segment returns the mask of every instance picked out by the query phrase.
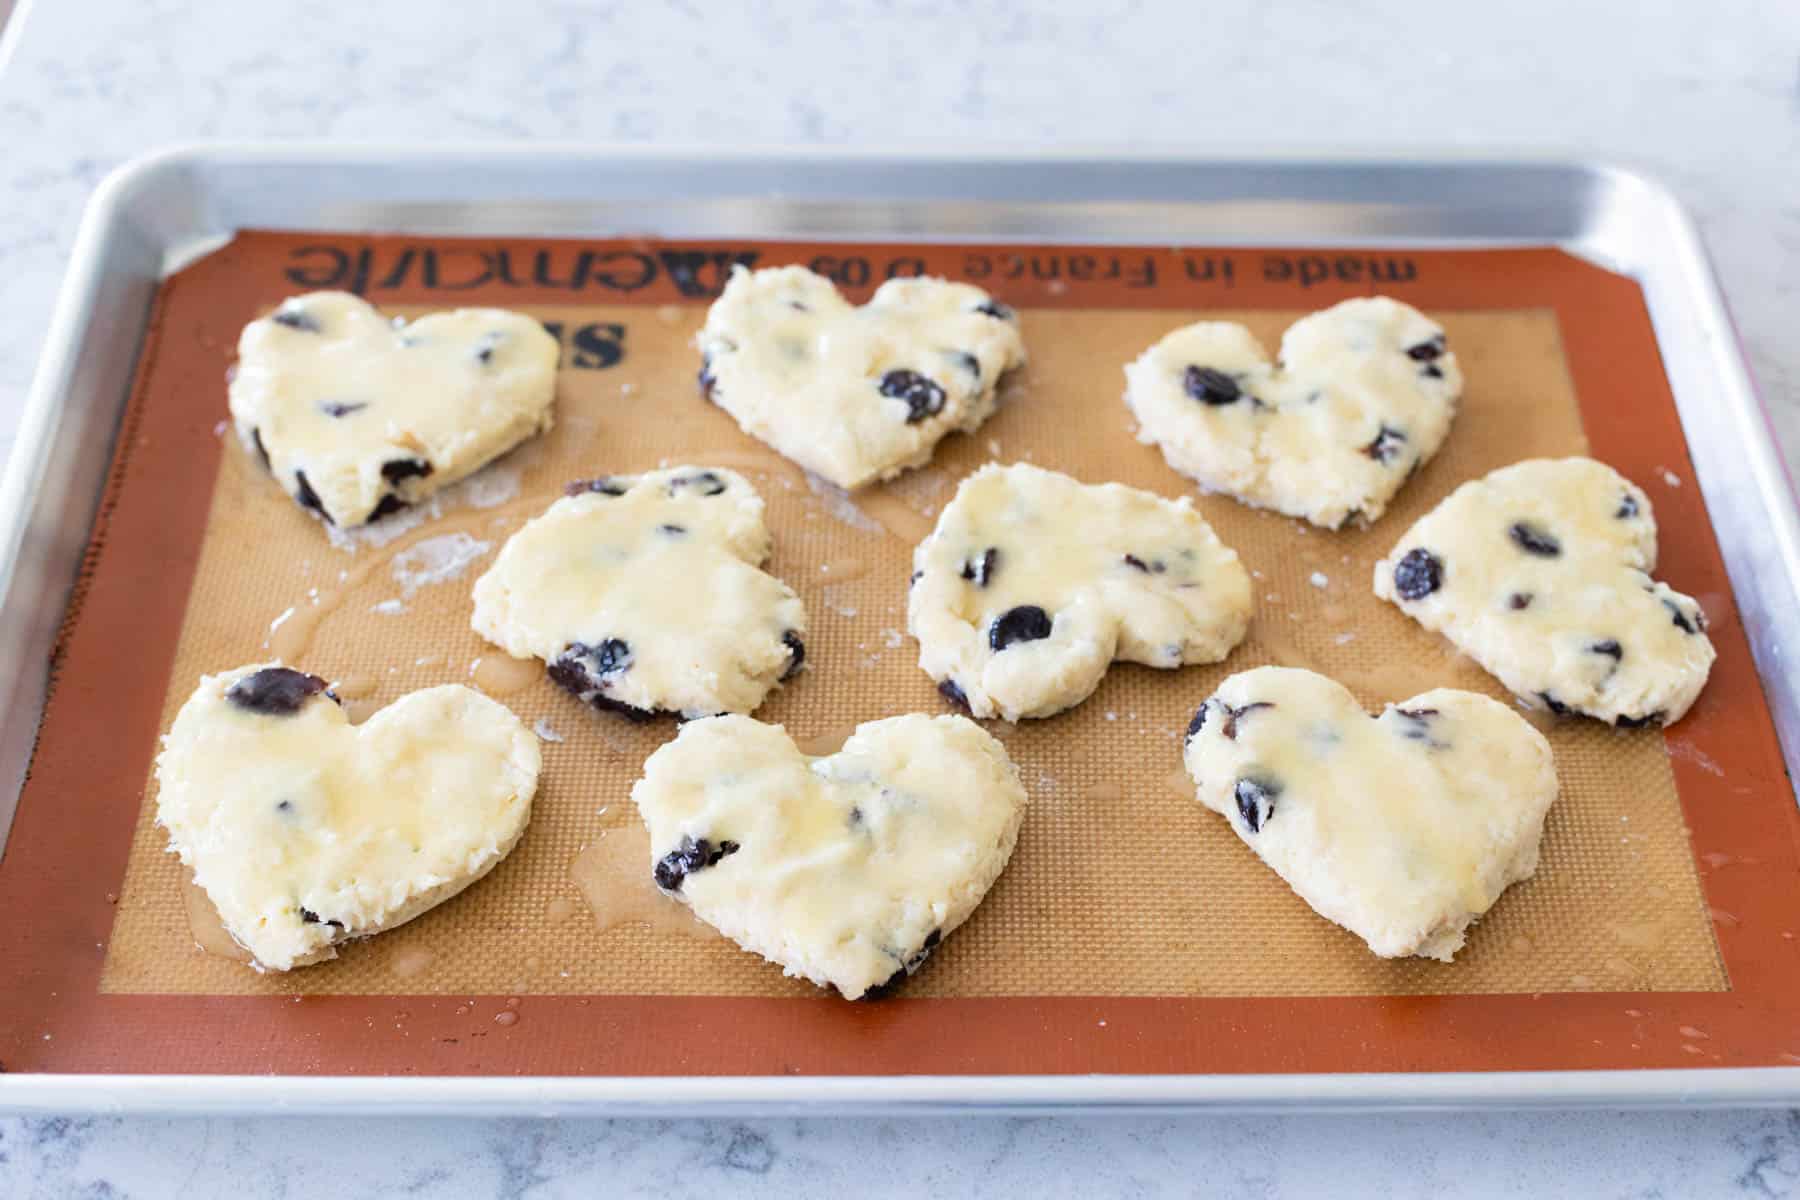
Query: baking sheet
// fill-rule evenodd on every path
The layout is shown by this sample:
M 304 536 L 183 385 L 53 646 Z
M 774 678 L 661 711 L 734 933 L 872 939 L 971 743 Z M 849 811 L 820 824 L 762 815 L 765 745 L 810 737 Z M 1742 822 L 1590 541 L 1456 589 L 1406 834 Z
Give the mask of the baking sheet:
M 1706 703 L 1661 746 L 1660 736 L 1562 724 L 1553 732 L 1565 783 L 1538 880 L 1508 894 L 1458 964 L 1381 964 L 1307 911 L 1217 823 L 1167 786 L 1185 717 L 1221 674 L 1262 661 L 1306 662 L 1341 676 L 1372 705 L 1444 682 L 1492 688 L 1366 592 L 1369 565 L 1422 509 L 1463 478 L 1529 453 L 1578 452 L 1583 434 L 1563 340 L 1587 288 L 1621 282 L 1555 253 L 1403 256 L 1413 277 L 1383 282 L 1446 321 L 1472 383 L 1455 436 L 1374 532 L 1331 536 L 1215 499 L 1201 507 L 1262 577 L 1254 639 L 1223 667 L 1168 674 L 1123 667 L 1072 716 L 1028 725 L 1008 742 L 1033 781 L 1033 809 L 1017 859 L 987 904 L 907 991 L 927 1008 L 969 997 L 1337 996 L 1420 993 L 1720 990 L 1728 977 L 1711 929 L 1743 924 L 1735 913 L 1708 912 L 1674 784 L 1724 770 L 1703 718 L 1727 734 L 1724 705 Z M 1176 493 L 1182 482 L 1128 436 L 1117 368 L 1167 327 L 1203 313 L 1247 320 L 1272 346 L 1286 320 L 1362 287 L 1306 278 L 1328 255 L 913 248 L 935 270 L 972 275 L 1024 309 L 1034 366 L 1011 386 L 1004 413 L 973 439 L 953 439 L 930 472 L 863 499 L 859 517 L 782 470 L 751 472 L 773 502 L 778 572 L 800 586 L 813 616 L 813 669 L 761 714 L 806 733 L 937 701 L 906 648 L 887 645 L 899 627 L 909 540 L 964 470 L 997 453 Z M 549 748 L 547 778 L 557 777 L 557 753 L 587 753 L 566 796 L 547 790 L 526 845 L 481 887 L 412 926 L 299 976 L 259 982 L 240 967 L 186 953 L 179 877 L 141 820 L 100 981 L 107 993 L 475 993 L 796 996 L 806 992 L 731 947 L 579 922 L 565 875 L 574 851 L 631 817 L 619 804 L 645 750 L 670 733 L 590 716 L 543 684 L 506 698 L 528 718 L 543 714 L 570 740 Z M 540 507 L 600 434 L 606 458 L 573 475 L 691 458 L 665 443 L 754 457 L 754 445 L 693 396 L 686 337 L 701 311 L 669 271 L 677 303 L 526 306 L 569 330 L 620 325 L 631 348 L 611 367 L 570 368 L 564 430 L 497 469 L 518 474 L 517 500 L 453 511 L 423 537 L 455 528 L 486 538 Z M 169 287 L 153 344 L 177 367 L 147 359 L 136 415 L 162 394 L 188 397 L 157 413 L 187 429 L 223 409 L 219 378 L 237 326 L 310 272 L 341 268 L 379 299 L 441 290 L 450 257 L 493 275 L 491 250 L 382 242 L 350 246 L 277 238 L 242 241 Z M 212 513 L 158 721 L 171 714 L 198 672 L 256 658 L 269 621 L 332 572 L 304 554 L 321 533 L 229 447 L 213 482 L 186 510 Z M 394 594 L 391 560 L 405 539 L 341 560 L 368 581 L 317 630 L 304 665 L 331 675 L 378 678 L 373 699 L 466 673 L 480 646 L 464 629 L 467 579 L 419 589 L 407 622 L 429 639 L 408 660 L 388 618 L 362 607 Z M 1720 631 L 1722 666 L 1707 696 L 1729 688 L 1730 601 L 1668 419 L 1607 447 L 1591 413 L 1643 403 L 1649 340 L 1625 323 L 1586 348 L 1640 357 L 1597 396 L 1580 390 L 1596 449 L 1650 489 L 1664 528 L 1666 577 L 1703 598 Z M 507 273 L 574 280 L 583 253 L 662 257 L 653 249 L 538 247 L 509 256 Z M 1763 744 L 1731 743 L 1736 791 L 1768 784 Z M 122 501 L 139 448 L 157 434 L 135 423 L 112 495 Z M 852 558 L 869 569 L 847 585 L 809 579 L 811 568 Z M 1142 878 L 1146 830 L 1173 859 L 1168 880 Z M 509 281 L 448 302 L 511 302 Z M 765 261 L 807 260 L 813 247 L 764 247 Z M 837 248 L 825 269 L 882 259 Z M 1227 293 L 1190 308 L 1170 303 L 1210 289 Z M 436 250 L 438 289 L 426 286 L 425 253 Z M 191 391 L 212 367 L 210 408 Z M 172 295 L 203 298 L 177 320 Z M 1233 1067 L 1189 1052 L 1189 1068 Z M 1518 304 L 1476 307 L 1511 290 Z M 681 260 L 717 271 L 720 256 Z

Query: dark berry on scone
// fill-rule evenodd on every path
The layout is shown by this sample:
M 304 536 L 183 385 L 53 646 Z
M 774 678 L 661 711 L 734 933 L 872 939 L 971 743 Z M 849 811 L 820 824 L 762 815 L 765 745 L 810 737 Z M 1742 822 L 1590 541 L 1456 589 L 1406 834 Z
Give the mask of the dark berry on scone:
M 1253 833 L 1259 832 L 1272 816 L 1281 788 L 1279 784 L 1268 777 L 1247 776 L 1237 781 L 1234 790 L 1236 806 L 1246 828 Z
M 915 371 L 904 369 L 895 369 L 887 372 L 880 381 L 879 390 L 882 396 L 903 400 L 909 409 L 906 423 L 911 424 L 921 422 L 941 412 L 946 402 L 945 392 L 937 382 Z
M 858 999 L 864 1001 L 871 1001 L 884 998 L 889 995 L 902 983 L 921 968 L 941 940 L 941 930 L 935 928 L 927 936 L 918 950 L 903 959 L 899 968 L 884 981 L 866 990 Z
M 1390 462 L 1401 450 L 1407 440 L 1406 433 L 1387 425 L 1383 424 L 1374 440 L 1362 449 L 1365 454 L 1376 461 L 1385 464 Z
M 628 709 L 635 714 L 646 711 L 615 701 L 601 703 L 600 693 L 608 684 L 609 677 L 618 675 L 629 669 L 632 663 L 632 651 L 623 639 L 609 638 L 597 644 L 571 643 L 547 668 L 551 679 L 586 702 L 610 709 Z
M 1429 720 L 1439 715 L 1438 710 L 1429 708 L 1408 709 L 1396 708 L 1395 712 L 1406 720 L 1401 732 L 1402 736 L 1411 740 L 1427 741 L 1431 738 Z
M 321 500 L 308 481 L 304 471 L 296 471 L 296 489 L 294 498 L 301 507 L 317 512 L 330 524 L 334 523 L 331 517 L 325 511 Z
M 686 878 L 696 871 L 714 866 L 724 858 L 740 849 L 739 844 L 725 839 L 715 845 L 707 839 L 695 839 L 683 834 L 677 847 L 661 858 L 652 869 L 657 887 L 669 892 L 680 891 Z
M 1187 727 L 1184 742 L 1191 741 L 1194 736 L 1203 729 L 1207 719 L 1208 710 L 1211 703 L 1210 699 L 1201 704 L 1195 712 Z
M 788 630 L 782 634 L 782 643 L 789 651 L 790 659 L 780 678 L 785 681 L 794 676 L 804 664 L 806 653 L 803 641 L 796 631 Z
M 264 715 L 285 716 L 295 714 L 309 698 L 326 690 L 328 682 L 320 677 L 284 667 L 267 667 L 237 680 L 225 693 L 226 699 L 241 708 Z
M 1167 564 L 1158 558 L 1148 561 L 1133 554 L 1128 553 L 1123 556 L 1123 562 L 1128 566 L 1141 572 L 1161 574 L 1167 571 Z
M 999 552 L 997 547 L 989 547 L 978 557 L 965 562 L 961 572 L 962 578 L 982 588 L 987 587 L 999 560 Z
M 1222 406 L 1237 402 L 1243 394 L 1237 380 L 1230 375 L 1214 368 L 1191 365 L 1185 369 L 1183 381 L 1185 393 L 1191 398 L 1209 406 Z
M 1685 633 L 1696 634 L 1704 630 L 1706 626 L 1704 615 L 1698 608 L 1690 615 L 1672 600 L 1665 596 L 1661 600 L 1672 616 L 1672 623 Z
M 1516 592 L 1510 595 L 1508 599 L 1508 607 L 1515 611 L 1526 609 L 1530 606 L 1534 597 L 1532 593 Z
M 1011 609 L 997 617 L 990 625 L 988 638 L 991 649 L 997 652 L 1004 650 L 1014 643 L 1041 640 L 1051 636 L 1053 621 L 1043 608 L 1033 605 L 1023 605 Z
M 362 410 L 368 407 L 367 402 L 324 401 L 319 404 L 320 411 L 332 418 L 341 418 Z
M 940 695 L 949 702 L 965 711 L 971 711 L 971 706 L 965 693 L 953 679 L 947 679 L 940 682 L 937 686 Z
M 321 327 L 316 317 L 306 311 L 296 308 L 283 308 L 272 314 L 271 319 L 276 323 L 295 330 L 312 333 L 321 333 Z
M 342 931 L 346 926 L 339 920 L 325 920 L 318 914 L 302 906 L 299 911 L 302 922 L 306 924 L 323 924 Z
M 391 493 L 382 495 L 368 516 L 367 521 L 371 523 L 408 507 L 408 503 Z
M 702 395 L 709 401 L 713 400 L 716 378 L 711 370 L 710 359 L 705 359 L 702 366 L 697 375 L 697 382 Z
M 1442 562 L 1434 555 L 1423 547 L 1410 550 L 1394 567 L 1393 580 L 1396 593 L 1404 600 L 1417 600 L 1438 590 L 1442 582 Z
M 404 458 L 387 461 L 381 467 L 381 475 L 391 483 L 397 483 L 409 478 L 422 478 L 432 475 L 434 468 L 430 462 L 420 458 Z
M 600 477 L 595 479 L 573 481 L 565 485 L 564 492 L 566 496 L 577 496 L 585 494 L 597 494 L 613 497 L 623 496 L 628 489 L 625 485 L 609 477 Z
M 1623 654 L 1623 649 L 1620 643 L 1614 639 L 1604 639 L 1591 644 L 1588 648 L 1589 652 L 1599 655 L 1612 658 L 1616 661 L 1622 660 Z
M 702 497 L 714 497 L 725 492 L 728 486 L 722 477 L 711 471 L 702 471 L 691 475 L 678 476 L 670 480 L 668 487 L 671 495 L 687 487 L 698 488 Z
M 1012 308 L 996 300 L 990 299 L 976 306 L 973 311 L 997 319 L 1011 322 L 1016 319 L 1016 314 Z
M 1221 730 L 1226 739 L 1236 740 L 1240 719 L 1257 710 L 1274 708 L 1273 702 L 1252 702 L 1234 709 L 1228 704 L 1221 702 L 1226 714 Z
M 1623 496 L 1619 505 L 1614 514 L 1615 519 L 1629 519 L 1637 516 L 1639 512 L 1639 506 L 1635 496 L 1628 493 Z
M 1626 715 L 1620 715 L 1614 722 L 1616 728 L 1623 729 L 1635 729 L 1648 727 L 1661 726 L 1665 719 L 1666 713 L 1662 711 L 1656 711 L 1641 717 L 1633 717 Z
M 1548 692 L 1540 692 L 1538 696 L 1540 700 L 1552 714 L 1559 716 L 1567 715 L 1572 711 L 1569 706 L 1561 702 Z
M 264 470 L 272 470 L 270 459 L 261 437 L 259 428 L 252 428 L 252 441 L 255 454 Z
M 687 528 L 681 525 L 672 523 L 665 523 L 658 526 L 659 532 L 667 536 L 674 537 L 684 536 L 687 532 Z
M 979 382 L 981 376 L 981 365 L 979 359 L 973 354 L 963 351 L 956 351 L 951 353 L 959 367 L 970 374 Z
M 1561 552 L 1560 543 L 1554 536 L 1541 527 L 1526 521 L 1518 521 L 1510 526 L 1508 532 L 1514 543 L 1525 552 L 1538 557 L 1558 557 Z
M 1408 348 L 1404 351 L 1410 359 L 1422 362 L 1431 362 L 1442 356 L 1447 351 L 1447 340 L 1444 334 L 1440 333 L 1429 339 Z

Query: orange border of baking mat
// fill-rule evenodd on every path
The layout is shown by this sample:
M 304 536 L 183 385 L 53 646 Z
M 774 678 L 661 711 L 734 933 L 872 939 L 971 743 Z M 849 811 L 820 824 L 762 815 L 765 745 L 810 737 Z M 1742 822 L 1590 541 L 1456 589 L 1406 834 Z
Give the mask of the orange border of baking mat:
M 1673 771 L 1732 990 L 1724 993 L 1584 993 L 1332 998 L 1072 998 L 904 999 L 856 1005 L 832 998 L 532 997 L 527 1020 L 495 1024 L 501 997 L 229 997 L 99 994 L 98 985 L 113 913 L 108 891 L 122 876 L 220 456 L 221 368 L 231 349 L 195 335 L 194 311 L 253 311 L 297 290 L 343 286 L 387 303 L 565 303 L 575 296 L 650 305 L 704 298 L 733 260 L 814 262 L 860 300 L 889 269 L 971 278 L 1020 307 L 1315 308 L 1380 289 L 1427 309 L 1551 307 L 1557 314 L 1593 454 L 1638 479 L 1670 467 L 1694 478 L 1647 312 L 1636 284 L 1553 249 L 1470 251 L 1198 251 L 1063 247 L 541 241 L 249 233 L 165 283 L 157 300 L 88 557 L 109 559 L 106 573 L 84 573 L 53 661 L 53 689 L 0 876 L 0 1061 L 8 1071 L 371 1074 L 717 1075 L 742 1074 L 1361 1072 L 1780 1065 L 1800 1057 L 1800 852 L 1800 820 L 1699 488 L 1682 488 L 1658 503 L 1664 570 L 1690 591 L 1724 596 L 1713 679 L 1691 715 L 1669 734 Z M 125 471 L 168 500 L 157 508 L 115 504 Z M 408 1036 L 393 1035 L 397 1008 Z

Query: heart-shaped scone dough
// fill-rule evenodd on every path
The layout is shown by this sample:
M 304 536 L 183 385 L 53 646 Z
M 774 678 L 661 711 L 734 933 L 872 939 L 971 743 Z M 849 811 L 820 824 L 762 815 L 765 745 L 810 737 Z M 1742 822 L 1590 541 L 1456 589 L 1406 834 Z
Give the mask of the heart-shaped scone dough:
M 632 795 L 649 831 L 654 881 L 727 937 L 798 975 L 853 1000 L 883 991 L 917 970 L 934 948 L 973 912 L 1013 852 L 1027 796 L 1001 743 L 964 717 L 912 715 L 863 723 L 836 754 L 814 758 L 804 755 L 782 728 L 737 715 L 694 721 L 650 757 Z
M 1201 322 L 1170 333 L 1127 367 L 1126 402 L 1139 422 L 1139 441 L 1160 446 L 1170 467 L 1196 480 L 1205 491 L 1227 493 L 1244 502 L 1336 529 L 1356 517 L 1372 523 L 1415 469 L 1436 453 L 1449 431 L 1463 382 L 1442 328 L 1407 305 L 1383 296 L 1346 301 L 1296 322 L 1283 336 L 1279 361 L 1272 365 L 1258 340 L 1241 324 Z
M 1029 464 L 989 464 L 964 480 L 930 536 L 916 548 L 908 609 L 908 629 L 920 643 L 920 664 L 946 697 L 980 717 L 1046 717 L 1078 704 L 1096 689 L 1112 661 L 1126 661 L 1164 668 L 1221 661 L 1244 636 L 1251 611 L 1250 580 L 1234 551 L 1223 545 L 1186 497 L 1176 501 L 1114 483 L 1093 486 Z
M 447 900 L 491 870 L 517 843 L 528 821 L 541 763 L 537 739 L 509 709 L 466 687 L 451 685 L 415 691 L 353 727 L 320 678 L 277 665 L 258 665 L 204 677 L 178 714 L 157 759 L 158 821 L 169 833 L 171 847 L 214 903 L 226 931 L 250 953 L 258 969 L 284 970 L 335 957 L 335 944 L 392 928 Z
M 1535 873 L 1543 823 L 1558 788 L 1550 747 L 1542 734 L 1504 704 L 1474 693 L 1439 688 L 1387 708 L 1372 720 L 1349 691 L 1331 679 L 1301 669 L 1264 667 L 1230 676 L 1196 713 L 1186 735 L 1185 762 L 1201 803 L 1226 817 L 1237 834 L 1319 914 L 1360 936 L 1379 957 L 1419 956 L 1449 961 L 1464 942 L 1466 928 L 1491 907 L 1508 886 Z
M 508 539 L 492 566 L 474 585 L 473 629 L 514 656 L 543 658 L 553 680 L 593 706 L 637 718 L 668 711 L 691 717 L 750 711 L 803 664 L 806 617 L 801 600 L 787 584 L 759 569 L 772 550 L 762 499 L 740 474 L 721 468 L 684 466 L 640 475 L 618 475 L 570 484 L 567 495 Z
M 497 309 L 465 309 L 432 314 L 410 323 L 389 322 L 364 300 L 348 293 L 323 292 L 294 297 L 243 330 L 229 390 L 229 406 L 238 435 L 299 504 L 338 526 L 357 526 L 420 501 L 551 426 L 559 346 L 539 322 L 521 314 Z
M 1014 313 L 975 286 L 931 278 L 894 279 L 883 284 L 862 308 L 848 304 L 829 280 L 798 266 L 751 271 L 737 267 L 698 336 L 704 362 L 700 377 L 703 390 L 748 432 L 801 466 L 848 490 L 924 464 L 947 433 L 974 430 L 993 413 L 1000 374 L 1024 364 L 1025 354 Z
M 1649 577 L 1657 556 L 1657 531 L 1650 503 L 1643 491 L 1605 464 L 1585 458 L 1523 461 L 1464 484 L 1412 527 L 1374 571 L 1374 590 L 1429 629 L 1442 633 L 1529 705 L 1559 713 L 1580 713 L 1623 727 L 1672 723 L 1685 714 L 1704 686 L 1715 655 L 1698 602 Z

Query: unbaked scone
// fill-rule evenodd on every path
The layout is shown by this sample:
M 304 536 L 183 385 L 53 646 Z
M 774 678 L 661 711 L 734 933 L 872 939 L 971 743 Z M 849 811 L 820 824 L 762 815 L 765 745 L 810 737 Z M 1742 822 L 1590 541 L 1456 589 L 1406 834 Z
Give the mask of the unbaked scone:
M 912 715 L 863 723 L 836 754 L 814 758 L 804 755 L 782 728 L 737 715 L 694 721 L 650 757 L 631 794 L 650 833 L 652 874 L 657 884 L 730 939 L 799 976 L 855 999 L 881 993 L 916 971 L 936 946 L 970 915 L 1005 866 L 1013 850 L 1027 796 L 1002 744 L 965 717 Z
M 683 466 L 639 475 L 619 475 L 570 484 L 566 495 L 508 539 L 489 570 L 475 582 L 472 624 L 477 633 L 515 657 L 544 659 L 553 680 L 594 706 L 640 719 L 664 711 L 691 717 L 750 711 L 803 664 L 806 614 L 793 588 L 759 568 L 771 553 L 771 537 L 763 521 L 764 501 L 740 474 L 721 468 Z
M 1414 471 L 1437 452 L 1449 430 L 1462 389 L 1462 376 L 1442 328 L 1411 307 L 1383 296 L 1349 300 L 1298 321 L 1285 332 L 1275 364 L 1247 328 L 1234 323 L 1200 322 L 1172 332 L 1126 367 L 1126 402 L 1137 419 L 1139 441 L 1160 446 L 1168 465 L 1198 482 L 1203 489 L 1335 529 L 1356 518 L 1372 523 Z
M 451 684 L 410 693 L 353 727 L 321 678 L 267 663 L 206 676 L 180 710 L 157 759 L 157 821 L 169 832 L 169 844 L 213 902 L 224 927 L 263 970 L 285 970 L 335 957 L 335 944 L 396 927 L 455 895 L 490 871 L 516 845 L 528 821 L 540 767 L 538 740 L 509 709 L 469 688 Z
M 1543 824 L 1558 787 L 1550 747 L 1542 735 L 1507 705 L 1474 693 L 1439 688 L 1393 705 L 1372 720 L 1349 691 L 1329 678 L 1296 668 L 1262 667 L 1230 676 L 1197 711 L 1188 730 L 1184 758 L 1201 803 L 1226 817 L 1234 831 L 1318 913 L 1362 938 L 1382 958 L 1418 956 L 1448 961 L 1464 943 L 1466 928 L 1490 908 L 1508 886 L 1535 873 Z
M 1526 460 L 1464 484 L 1410 528 L 1374 572 L 1374 590 L 1425 626 L 1446 636 L 1530 706 L 1585 715 L 1623 727 L 1673 723 L 1687 712 L 1707 680 L 1715 655 L 1698 602 L 1649 577 L 1657 558 L 1657 530 L 1650 502 L 1642 490 L 1606 465 L 1587 458 Z
M 243 329 L 229 389 L 229 406 L 237 434 L 297 502 L 337 526 L 358 526 L 425 499 L 551 426 L 559 345 L 538 321 L 519 313 L 494 309 L 462 309 L 431 314 L 409 323 L 388 320 L 362 298 L 338 291 L 296 296 Z
M 1014 313 L 978 287 L 931 277 L 888 280 L 861 308 L 847 303 L 830 281 L 798 265 L 751 271 L 739 266 L 712 307 L 698 339 L 704 362 L 700 377 L 704 391 L 749 433 L 811 472 L 849 490 L 927 463 L 938 441 L 953 431 L 971 432 L 993 413 L 1000 374 L 1024 364 L 1025 354 Z
M 1251 610 L 1250 580 L 1235 552 L 1222 544 L 1188 499 L 1172 500 L 1114 483 L 1092 485 L 1028 464 L 989 464 L 964 480 L 932 532 L 915 550 L 907 628 L 920 644 L 920 665 L 948 698 L 979 717 L 1046 717 L 1078 704 L 1096 689 L 1112 661 L 1129 661 L 1162 668 L 1221 661 L 1245 635 Z

